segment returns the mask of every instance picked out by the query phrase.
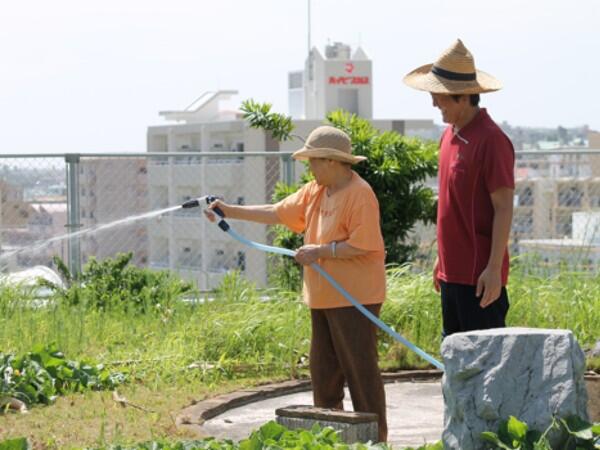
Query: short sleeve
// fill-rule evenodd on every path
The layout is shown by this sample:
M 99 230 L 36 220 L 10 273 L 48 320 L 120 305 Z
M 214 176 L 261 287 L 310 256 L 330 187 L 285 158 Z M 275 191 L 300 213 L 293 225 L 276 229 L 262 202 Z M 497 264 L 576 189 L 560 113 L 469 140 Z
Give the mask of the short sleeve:
M 353 203 L 352 209 L 349 213 L 348 220 L 348 231 L 349 237 L 345 242 L 355 248 L 368 251 L 383 251 L 384 247 L 380 224 L 380 215 L 378 202 L 373 192 L 363 194 L 361 199 Z
M 312 182 L 304 185 L 304 186 L 294 193 L 285 198 L 274 205 L 276 214 L 281 222 L 282 223 L 296 233 L 302 233 L 306 227 L 306 211 L 308 204 L 313 183 Z
M 508 138 L 501 132 L 491 136 L 487 141 L 485 147 L 485 152 L 483 158 L 483 172 L 486 188 L 490 194 L 501 188 L 515 189 L 514 174 L 514 166 L 515 158 L 513 145 Z

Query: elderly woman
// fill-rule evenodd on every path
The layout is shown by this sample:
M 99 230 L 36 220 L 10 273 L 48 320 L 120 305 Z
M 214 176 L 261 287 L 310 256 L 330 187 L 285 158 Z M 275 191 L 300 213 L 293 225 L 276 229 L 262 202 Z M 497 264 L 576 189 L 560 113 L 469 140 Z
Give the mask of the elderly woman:
M 341 130 L 328 126 L 320 126 L 310 134 L 303 148 L 293 154 L 294 159 L 307 159 L 315 180 L 304 185 L 300 190 L 275 204 L 248 206 L 230 205 L 218 200 L 212 203 L 208 209 L 219 207 L 227 218 L 245 220 L 268 224 L 283 224 L 298 233 L 304 233 L 304 245 L 298 249 L 295 260 L 304 266 L 304 299 L 311 311 L 312 330 L 310 356 L 310 369 L 315 407 L 343 409 L 344 383 L 347 382 L 355 411 L 377 413 L 379 420 L 379 440 L 385 443 L 387 436 L 385 393 L 379 369 L 375 326 L 320 275 L 309 266 L 315 262 L 321 266 L 357 300 L 377 316 L 385 297 L 384 245 L 379 222 L 379 206 L 375 195 L 368 183 L 352 170 L 352 165 L 367 158 L 352 155 L 350 138 Z M 208 210 L 207 216 L 214 221 L 214 214 Z

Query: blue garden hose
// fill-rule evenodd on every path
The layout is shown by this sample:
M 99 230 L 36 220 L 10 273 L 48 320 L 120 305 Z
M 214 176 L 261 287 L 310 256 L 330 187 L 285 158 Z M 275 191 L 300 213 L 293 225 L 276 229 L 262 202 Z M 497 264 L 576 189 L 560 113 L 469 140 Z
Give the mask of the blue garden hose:
M 354 306 L 364 315 L 382 330 L 390 335 L 396 340 L 439 369 L 444 370 L 443 364 L 399 334 L 367 309 L 347 292 L 347 291 L 316 263 L 309 265 L 322 276 Z M 292 257 L 296 255 L 295 251 L 283 248 L 261 244 L 250 240 L 239 234 L 224 220 L 224 214 L 218 207 L 211 210 L 221 217 L 217 224 L 222 229 L 239 242 L 263 252 L 279 254 Z M 183 208 L 189 208 L 201 205 L 200 201 L 205 199 L 208 204 L 212 203 L 216 198 L 211 196 L 207 196 L 200 199 L 190 200 L 182 205 Z

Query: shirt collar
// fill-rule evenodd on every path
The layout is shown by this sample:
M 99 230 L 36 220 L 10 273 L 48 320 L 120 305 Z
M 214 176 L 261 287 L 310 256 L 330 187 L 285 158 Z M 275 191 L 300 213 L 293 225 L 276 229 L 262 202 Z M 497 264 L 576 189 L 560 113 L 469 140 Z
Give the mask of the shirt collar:
M 489 118 L 486 108 L 480 108 L 476 115 L 474 116 L 472 120 L 459 130 L 459 133 L 463 134 L 465 133 L 469 133 L 471 129 L 475 129 L 484 121 Z M 454 131 L 454 126 L 452 126 L 452 130 Z
M 457 131 L 456 132 L 453 124 L 450 128 L 454 138 L 458 139 L 465 144 L 469 144 L 470 139 L 471 131 L 477 129 L 480 125 L 483 122 L 489 118 L 486 108 L 480 108 L 479 110 L 469 123 L 467 123 L 464 127 Z

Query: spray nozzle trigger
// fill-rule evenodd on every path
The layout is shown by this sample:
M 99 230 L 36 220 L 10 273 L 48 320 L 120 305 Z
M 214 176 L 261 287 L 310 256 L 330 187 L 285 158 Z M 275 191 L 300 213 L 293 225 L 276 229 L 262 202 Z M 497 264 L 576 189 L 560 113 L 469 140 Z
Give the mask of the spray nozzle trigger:
M 226 217 L 225 216 L 225 215 L 221 209 L 217 207 L 216 207 L 212 209 L 213 212 L 222 218 Z M 218 197 L 210 195 L 206 197 L 206 201 L 208 205 L 209 205 L 215 201 Z

